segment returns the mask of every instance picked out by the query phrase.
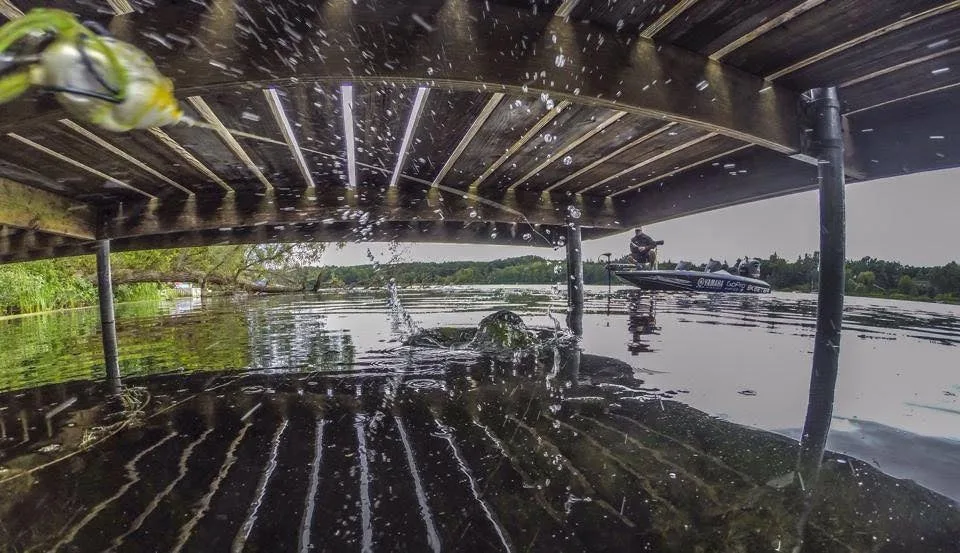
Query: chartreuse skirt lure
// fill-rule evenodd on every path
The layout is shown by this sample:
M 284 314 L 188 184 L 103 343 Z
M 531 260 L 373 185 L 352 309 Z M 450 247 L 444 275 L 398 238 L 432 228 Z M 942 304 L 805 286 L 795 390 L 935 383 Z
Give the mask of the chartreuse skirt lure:
M 0 104 L 15 99 L 34 86 L 53 93 L 60 104 L 73 116 L 111 131 L 120 132 L 186 122 L 174 96 L 172 82 L 160 73 L 151 59 L 134 46 L 110 37 L 106 31 L 94 23 L 81 24 L 73 15 L 57 9 L 34 9 L 23 17 L 0 26 Z

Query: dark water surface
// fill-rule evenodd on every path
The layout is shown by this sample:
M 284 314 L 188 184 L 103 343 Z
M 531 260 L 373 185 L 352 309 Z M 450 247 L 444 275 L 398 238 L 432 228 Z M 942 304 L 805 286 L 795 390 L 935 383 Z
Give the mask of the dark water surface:
M 386 291 L 125 305 L 118 307 L 118 330 L 126 390 L 112 401 L 102 381 L 97 313 L 81 310 L 0 321 L 0 551 L 76 551 L 789 551 L 803 531 L 811 551 L 958 551 L 960 534 L 960 308 L 848 298 L 834 423 L 819 493 L 807 520 L 797 494 L 783 482 L 794 466 L 809 377 L 815 304 L 811 296 L 775 294 L 771 297 L 647 296 L 620 289 L 609 302 L 602 287 L 589 290 L 582 342 L 546 331 L 541 347 L 517 353 L 402 345 L 412 329 L 454 326 L 470 328 L 494 309 L 511 308 L 533 327 L 552 329 L 564 318 L 564 299 L 547 287 L 402 290 L 402 309 L 391 309 Z

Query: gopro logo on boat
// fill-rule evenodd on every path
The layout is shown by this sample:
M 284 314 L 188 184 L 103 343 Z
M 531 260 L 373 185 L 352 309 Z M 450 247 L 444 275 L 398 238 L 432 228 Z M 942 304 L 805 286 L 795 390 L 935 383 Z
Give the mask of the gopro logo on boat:
M 700 278 L 697 282 L 697 288 L 723 288 L 724 281 L 720 279 L 706 278 Z

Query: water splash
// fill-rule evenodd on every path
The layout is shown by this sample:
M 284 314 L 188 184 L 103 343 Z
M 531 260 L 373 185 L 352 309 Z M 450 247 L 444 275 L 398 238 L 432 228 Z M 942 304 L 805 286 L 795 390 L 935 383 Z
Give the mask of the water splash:
M 402 304 L 399 295 L 399 288 L 395 279 L 391 279 L 387 285 L 388 297 L 388 307 L 389 307 L 394 329 L 401 334 L 404 339 L 411 337 L 421 330 L 409 313 Z

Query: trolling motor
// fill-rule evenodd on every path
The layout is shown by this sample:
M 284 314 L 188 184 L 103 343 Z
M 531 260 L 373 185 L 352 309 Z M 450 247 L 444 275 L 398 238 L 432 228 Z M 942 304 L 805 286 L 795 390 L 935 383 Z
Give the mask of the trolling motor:
M 23 16 L 0 27 L 0 104 L 18 98 L 33 86 L 52 93 L 63 108 L 76 117 L 111 131 L 120 132 L 178 123 L 186 119 L 174 97 L 172 80 L 160 74 L 151 58 L 135 47 L 111 37 L 106 29 L 94 22 L 81 23 L 71 14 L 62 10 L 37 8 Z

